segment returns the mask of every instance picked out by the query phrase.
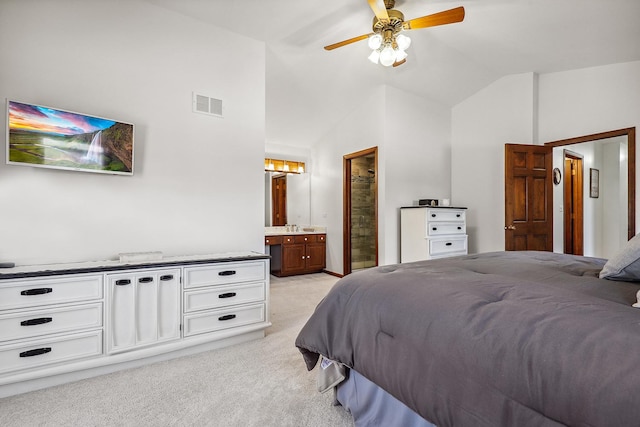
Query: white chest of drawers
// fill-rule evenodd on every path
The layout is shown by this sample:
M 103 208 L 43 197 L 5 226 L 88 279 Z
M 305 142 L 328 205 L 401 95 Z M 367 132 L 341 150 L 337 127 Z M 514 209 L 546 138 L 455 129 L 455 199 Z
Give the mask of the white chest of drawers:
M 0 270 L 0 397 L 6 396 L 157 361 L 217 348 L 263 337 L 269 323 L 269 256 L 250 252 L 225 254 L 166 258 L 147 262 L 126 262 L 108 261 L 40 266 L 26 266 Z
M 184 336 L 188 337 L 206 333 L 214 333 L 241 326 L 265 322 L 267 295 L 266 282 L 268 274 L 263 262 L 228 263 L 227 264 L 191 267 L 185 268 L 184 295 Z
M 103 347 L 103 278 L 101 274 L 88 275 L 62 275 L 57 277 L 18 279 L 1 282 L 0 293 L 0 375 L 17 371 L 47 366 L 101 355 Z
M 442 258 L 467 254 L 466 216 L 467 212 L 466 208 L 448 207 L 426 207 L 418 206 L 401 208 L 401 263 L 423 260 Z

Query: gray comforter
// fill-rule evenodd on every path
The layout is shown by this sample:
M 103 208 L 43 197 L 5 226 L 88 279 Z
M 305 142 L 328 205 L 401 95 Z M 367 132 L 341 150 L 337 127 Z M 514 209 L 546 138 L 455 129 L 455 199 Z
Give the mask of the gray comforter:
M 308 369 L 313 369 L 320 354 L 353 368 L 397 398 L 429 421 L 441 427 L 452 426 L 640 426 L 640 310 L 631 306 L 640 287 L 633 283 L 609 281 L 596 278 L 606 260 L 542 252 L 497 252 L 462 257 L 380 267 L 353 274 L 341 279 L 319 305 L 296 339 L 296 345 L 302 353 Z

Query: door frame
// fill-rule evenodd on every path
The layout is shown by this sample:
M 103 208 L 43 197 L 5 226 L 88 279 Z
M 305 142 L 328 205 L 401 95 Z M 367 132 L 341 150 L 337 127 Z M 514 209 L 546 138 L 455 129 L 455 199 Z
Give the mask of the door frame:
M 343 156 L 343 275 L 347 275 L 352 272 L 351 263 L 351 233 L 352 229 L 351 212 L 351 161 L 356 158 L 374 155 L 374 168 L 375 172 L 374 181 L 374 217 L 375 227 L 374 231 L 375 235 L 375 264 L 378 265 L 378 146 L 348 154 Z

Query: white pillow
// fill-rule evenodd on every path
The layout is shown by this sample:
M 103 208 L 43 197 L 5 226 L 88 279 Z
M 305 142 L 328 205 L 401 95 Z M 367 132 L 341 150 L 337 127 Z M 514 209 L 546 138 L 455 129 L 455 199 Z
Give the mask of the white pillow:
M 600 278 L 605 279 L 625 281 L 640 281 L 640 233 L 629 240 L 620 252 L 607 261 L 599 275 Z

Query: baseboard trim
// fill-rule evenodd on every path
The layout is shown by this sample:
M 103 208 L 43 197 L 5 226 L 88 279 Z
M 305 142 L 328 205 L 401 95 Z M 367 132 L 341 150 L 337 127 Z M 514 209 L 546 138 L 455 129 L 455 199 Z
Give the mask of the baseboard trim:
M 323 274 L 324 273 L 340 278 L 345 277 L 343 276 L 345 275 L 341 274 L 327 270 L 323 270 Z

